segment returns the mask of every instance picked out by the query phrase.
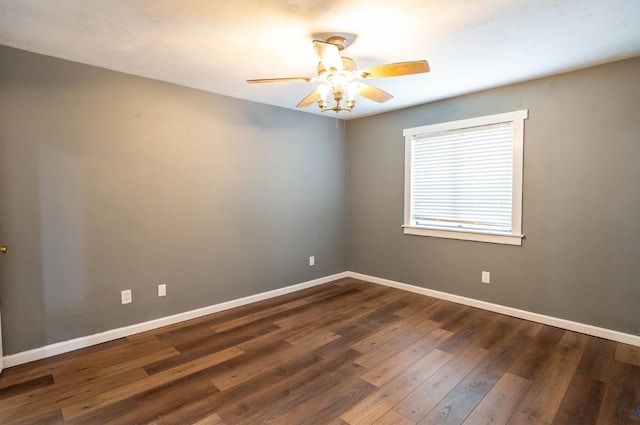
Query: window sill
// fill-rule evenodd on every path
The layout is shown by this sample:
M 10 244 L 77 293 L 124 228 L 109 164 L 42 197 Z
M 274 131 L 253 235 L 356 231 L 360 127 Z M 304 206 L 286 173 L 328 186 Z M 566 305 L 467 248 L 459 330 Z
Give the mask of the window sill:
M 414 227 L 405 225 L 403 226 L 404 234 L 422 236 L 426 236 L 451 239 L 464 240 L 492 243 L 511 245 L 521 246 L 524 235 L 511 235 L 486 232 L 474 232 L 466 230 L 447 230 L 422 227 Z

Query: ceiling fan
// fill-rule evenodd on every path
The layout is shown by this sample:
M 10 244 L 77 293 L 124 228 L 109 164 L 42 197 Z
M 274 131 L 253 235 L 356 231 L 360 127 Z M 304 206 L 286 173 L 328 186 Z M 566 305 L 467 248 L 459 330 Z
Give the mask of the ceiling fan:
M 353 59 L 342 56 L 340 52 L 356 38 L 352 34 L 349 41 L 344 35 L 327 35 L 325 41 L 313 40 L 314 48 L 319 60 L 317 77 L 296 77 L 257 79 L 246 80 L 250 83 L 295 82 L 293 81 L 319 82 L 318 88 L 299 102 L 296 107 L 307 107 L 317 102 L 322 112 L 329 111 L 351 111 L 355 105 L 355 98 L 356 94 L 373 101 L 383 103 L 393 98 L 391 94 L 363 82 L 365 79 L 394 77 L 429 72 L 429 66 L 426 60 L 386 64 L 358 70 Z M 333 99 L 333 104 L 330 104 L 330 94 Z

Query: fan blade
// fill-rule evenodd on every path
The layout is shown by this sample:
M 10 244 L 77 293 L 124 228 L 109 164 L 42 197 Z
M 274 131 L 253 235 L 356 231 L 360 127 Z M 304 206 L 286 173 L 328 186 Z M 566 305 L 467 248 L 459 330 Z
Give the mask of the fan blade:
M 372 86 L 363 83 L 359 83 L 359 87 L 358 92 L 359 95 L 366 98 L 379 103 L 383 103 L 393 98 L 392 95 L 382 90 Z
M 359 71 L 361 78 L 382 78 L 400 76 L 429 72 L 430 70 L 429 66 L 426 60 L 417 61 L 396 63 L 377 66 L 372 67 Z
M 313 42 L 316 53 L 320 61 L 325 69 L 330 71 L 333 70 L 341 71 L 343 68 L 342 59 L 338 47 L 333 44 L 315 40 Z
M 297 108 L 306 107 L 307 107 L 320 100 L 321 98 L 321 94 L 319 90 L 316 90 L 307 96 L 296 105 Z
M 314 79 L 310 77 L 289 77 L 287 78 L 279 78 L 259 79 L 255 79 L 247 80 L 247 83 L 263 83 L 284 82 L 290 82 L 299 81 L 310 82 Z

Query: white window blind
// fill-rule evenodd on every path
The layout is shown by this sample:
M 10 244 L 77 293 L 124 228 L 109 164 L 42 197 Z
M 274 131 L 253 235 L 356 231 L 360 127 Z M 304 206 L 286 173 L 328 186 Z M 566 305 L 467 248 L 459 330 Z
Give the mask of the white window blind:
M 528 115 L 527 110 L 430 125 L 404 130 L 406 159 L 405 164 L 405 210 L 404 233 L 409 234 L 521 245 L 522 189 L 524 122 Z
M 510 122 L 461 130 L 446 131 L 414 138 L 412 145 L 411 162 L 411 220 L 413 224 L 449 228 L 493 231 L 510 233 L 512 213 L 513 139 L 513 128 Z

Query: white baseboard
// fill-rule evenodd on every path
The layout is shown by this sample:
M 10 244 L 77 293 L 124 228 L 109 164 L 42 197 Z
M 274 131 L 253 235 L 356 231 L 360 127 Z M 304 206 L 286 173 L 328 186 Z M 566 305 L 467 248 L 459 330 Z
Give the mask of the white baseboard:
M 640 336 L 621 332 L 563 319 L 509 307 L 452 294 L 385 279 L 354 272 L 347 272 L 347 276 L 353 278 L 400 289 L 424 295 L 486 310 L 543 324 L 615 341 L 640 347 Z
M 348 277 L 348 272 L 340 273 L 289 286 L 241 298 L 170 316 L 120 328 L 114 329 L 99 333 L 53 344 L 6 356 L 3 359 L 4 367 L 10 367 L 49 357 L 113 340 L 154 329 L 207 315 L 282 295 L 316 286 L 343 278 Z
M 158 319 L 53 344 L 3 357 L 4 367 L 10 367 L 49 357 L 154 329 L 222 311 L 316 286 L 343 278 L 349 277 L 453 302 L 544 324 L 640 347 L 640 336 L 607 329 L 568 320 L 553 317 L 483 301 L 394 281 L 354 272 L 348 271 L 265 292 Z

